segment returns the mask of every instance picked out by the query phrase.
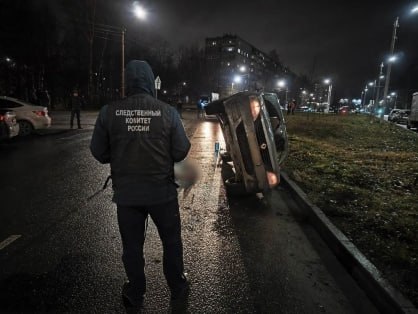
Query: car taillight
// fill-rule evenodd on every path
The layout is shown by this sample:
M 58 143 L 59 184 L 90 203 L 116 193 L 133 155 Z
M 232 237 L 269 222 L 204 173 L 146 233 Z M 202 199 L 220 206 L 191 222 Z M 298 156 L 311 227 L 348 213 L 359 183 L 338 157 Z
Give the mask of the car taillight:
M 0 121 L 4 121 L 5 119 L 6 118 L 2 115 L 0 115 Z
M 46 112 L 44 111 L 33 111 L 33 113 L 34 113 L 38 116 L 46 116 Z

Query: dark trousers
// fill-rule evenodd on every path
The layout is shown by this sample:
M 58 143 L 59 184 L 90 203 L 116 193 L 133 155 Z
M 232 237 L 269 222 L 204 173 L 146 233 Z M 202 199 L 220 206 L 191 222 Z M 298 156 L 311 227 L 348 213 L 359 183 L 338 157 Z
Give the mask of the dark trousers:
M 133 288 L 140 294 L 144 294 L 146 290 L 146 281 L 144 269 L 145 263 L 143 252 L 143 247 L 145 239 L 145 221 L 149 214 L 156 226 L 163 246 L 163 271 L 169 287 L 172 292 L 184 285 L 185 279 L 183 274 L 184 270 L 183 257 L 183 249 L 181 237 L 181 226 L 178 201 L 176 199 L 167 203 L 149 206 L 126 206 L 118 205 L 117 208 L 118 221 L 123 245 L 123 253 L 122 258 L 127 276 Z
M 70 125 L 72 129 L 73 125 L 74 117 L 76 114 L 77 120 L 78 128 L 81 128 L 80 119 L 80 110 L 74 109 L 71 112 L 71 116 Z
M 204 118 L 204 109 L 200 107 L 198 108 L 197 109 L 197 119 Z

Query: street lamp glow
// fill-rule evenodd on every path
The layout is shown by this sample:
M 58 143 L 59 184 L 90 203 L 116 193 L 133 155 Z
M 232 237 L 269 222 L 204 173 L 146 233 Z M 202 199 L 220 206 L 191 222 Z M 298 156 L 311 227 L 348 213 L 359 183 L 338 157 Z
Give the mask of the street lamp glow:
M 147 13 L 143 7 L 138 4 L 138 2 L 134 2 L 133 7 L 134 7 L 133 11 L 136 17 L 140 19 L 145 19 L 147 14 Z
M 395 96 L 396 94 L 396 92 L 392 92 L 391 95 L 391 96 Z
M 286 86 L 286 84 L 285 80 L 279 80 L 277 83 L 278 87 L 282 88 Z
M 241 72 L 245 72 L 246 71 L 246 67 L 245 66 L 241 66 L 240 69 Z
M 5 60 L 8 62 L 11 62 L 11 59 L 8 57 L 7 56 Z
M 411 13 L 416 14 L 414 13 L 418 13 L 418 5 L 414 7 L 411 11 Z
M 329 79 L 325 79 L 324 82 L 326 84 L 330 84 L 331 82 L 331 80 Z
M 397 59 L 398 58 L 394 55 L 392 55 L 392 56 L 388 58 L 388 62 L 392 63 L 396 61 Z
M 238 75 L 237 74 L 234 78 L 234 82 L 237 83 L 241 83 L 242 79 L 242 77 Z
M 369 82 L 368 84 L 369 86 L 373 86 L 374 84 L 374 82 Z

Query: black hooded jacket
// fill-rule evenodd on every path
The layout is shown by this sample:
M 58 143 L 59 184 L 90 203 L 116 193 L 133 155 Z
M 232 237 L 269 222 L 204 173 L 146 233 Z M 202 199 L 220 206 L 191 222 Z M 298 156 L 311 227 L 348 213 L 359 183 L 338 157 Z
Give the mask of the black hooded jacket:
M 126 67 L 126 76 L 127 98 L 103 107 L 98 116 L 92 138 L 90 148 L 94 157 L 101 163 L 110 163 L 114 195 L 113 200 L 119 205 L 149 205 L 167 202 L 177 197 L 176 185 L 174 181 L 174 163 L 183 160 L 187 155 L 190 148 L 190 144 L 177 111 L 167 104 L 155 99 L 154 76 L 150 66 L 144 61 L 135 60 L 128 63 Z

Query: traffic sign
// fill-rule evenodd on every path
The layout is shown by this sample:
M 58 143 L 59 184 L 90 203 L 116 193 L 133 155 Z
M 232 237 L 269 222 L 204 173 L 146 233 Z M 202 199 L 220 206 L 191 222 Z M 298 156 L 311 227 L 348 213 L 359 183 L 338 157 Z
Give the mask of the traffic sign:
M 157 78 L 155 80 L 155 89 L 160 90 L 161 88 L 161 80 L 159 76 L 157 76 Z

